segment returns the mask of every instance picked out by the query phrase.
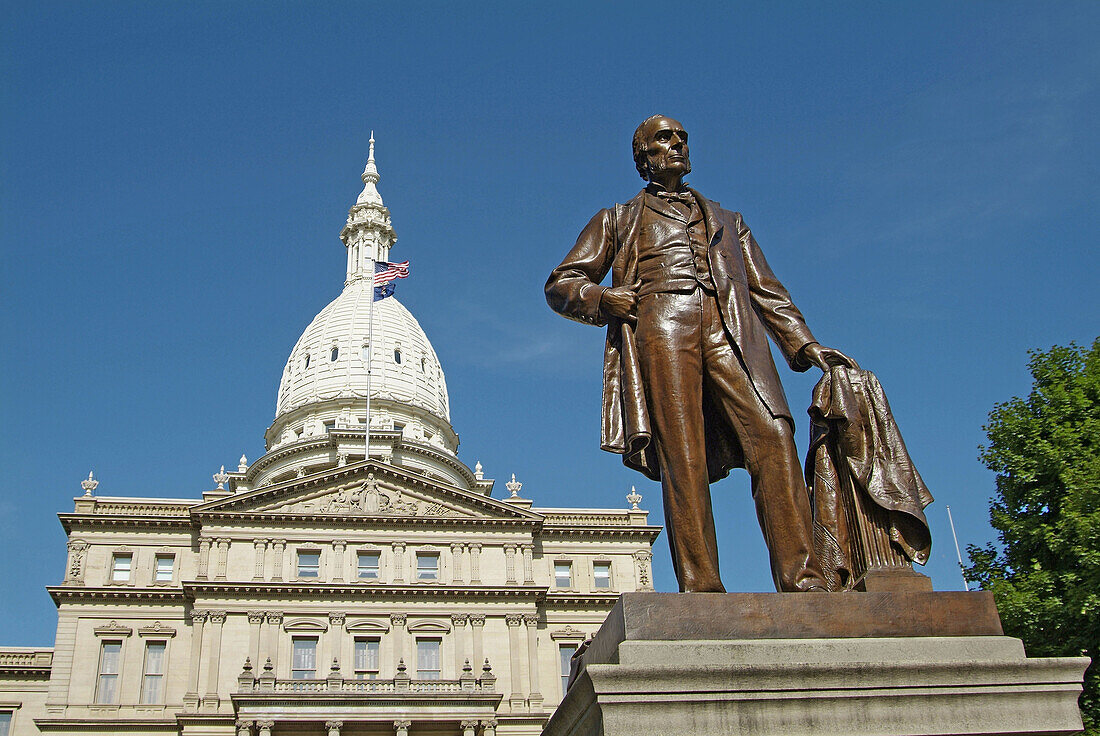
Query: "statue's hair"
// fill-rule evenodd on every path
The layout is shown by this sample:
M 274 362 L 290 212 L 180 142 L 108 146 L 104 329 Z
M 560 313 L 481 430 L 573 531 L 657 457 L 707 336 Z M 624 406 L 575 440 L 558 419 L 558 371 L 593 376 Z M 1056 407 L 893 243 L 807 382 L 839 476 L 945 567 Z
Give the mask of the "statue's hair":
M 632 151 L 637 170 L 641 178 L 648 181 L 648 173 L 646 163 L 646 156 L 647 148 L 644 131 L 649 123 L 657 118 L 668 117 L 667 115 L 657 114 L 647 118 L 639 124 L 634 133 L 632 141 Z

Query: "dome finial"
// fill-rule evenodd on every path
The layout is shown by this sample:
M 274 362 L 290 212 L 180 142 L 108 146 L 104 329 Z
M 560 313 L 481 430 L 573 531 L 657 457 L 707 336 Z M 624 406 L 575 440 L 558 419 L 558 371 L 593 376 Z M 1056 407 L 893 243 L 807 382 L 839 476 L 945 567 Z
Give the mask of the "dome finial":
M 356 205 L 369 204 L 382 206 L 383 202 L 376 185 L 380 178 L 376 164 L 374 149 L 376 144 L 372 130 L 369 142 L 369 148 L 368 159 L 361 177 L 365 186 L 357 200 Z

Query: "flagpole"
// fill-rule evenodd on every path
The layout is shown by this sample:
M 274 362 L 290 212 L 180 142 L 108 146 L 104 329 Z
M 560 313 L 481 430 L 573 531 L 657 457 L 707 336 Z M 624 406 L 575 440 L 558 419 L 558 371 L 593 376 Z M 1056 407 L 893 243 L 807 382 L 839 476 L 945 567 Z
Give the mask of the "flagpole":
M 957 555 L 958 562 L 964 583 L 964 589 L 969 592 L 969 585 L 966 576 L 965 568 L 962 561 L 961 554 L 950 508 L 950 506 L 946 506 L 949 518 L 949 522 L 953 537 Z
M 368 317 L 367 366 L 366 389 L 366 410 L 364 439 L 365 443 L 365 460 L 369 460 L 370 422 L 370 411 L 371 377 L 374 347 L 373 340 L 373 307 L 375 299 L 375 279 L 376 263 L 374 257 L 369 257 L 369 294 Z

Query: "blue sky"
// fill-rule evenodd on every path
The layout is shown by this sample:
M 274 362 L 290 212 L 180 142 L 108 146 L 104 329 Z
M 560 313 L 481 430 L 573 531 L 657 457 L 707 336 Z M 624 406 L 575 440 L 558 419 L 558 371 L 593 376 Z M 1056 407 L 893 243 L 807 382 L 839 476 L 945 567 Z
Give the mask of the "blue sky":
M 976 461 L 984 421 L 993 404 L 1028 391 L 1027 349 L 1095 339 L 1099 315 L 1096 199 L 1100 5 L 1093 3 L 786 3 L 683 5 L 664 3 L 475 4 L 35 2 L 6 5 L 0 38 L 0 320 L 5 348 L 0 379 L 0 616 L 9 645 L 52 644 L 55 610 L 43 587 L 62 579 L 66 540 L 54 514 L 70 510 L 81 479 L 94 468 L 102 495 L 197 497 L 220 465 L 260 455 L 282 367 L 301 330 L 341 290 L 345 257 L 338 233 L 358 191 L 370 129 L 376 131 L 381 190 L 400 238 L 392 257 L 414 264 L 397 292 L 430 336 L 446 371 L 461 458 L 502 482 L 514 472 L 537 504 L 623 507 L 632 483 L 660 524 L 659 488 L 598 449 L 602 331 L 563 320 L 545 306 L 541 285 L 596 209 L 630 198 L 640 185 L 630 158 L 629 138 L 638 121 L 658 111 L 680 118 L 692 135 L 693 186 L 744 217 L 821 342 L 844 349 L 881 378 L 915 463 L 935 496 L 930 573 L 937 589 L 961 589 L 945 508 L 950 504 L 963 543 L 992 540 L 986 512 L 994 477 Z M 744 472 L 714 486 L 724 579 L 730 590 L 772 589 Z M 781 370 L 804 451 L 812 376 Z M 663 538 L 654 557 L 658 589 L 676 589 Z

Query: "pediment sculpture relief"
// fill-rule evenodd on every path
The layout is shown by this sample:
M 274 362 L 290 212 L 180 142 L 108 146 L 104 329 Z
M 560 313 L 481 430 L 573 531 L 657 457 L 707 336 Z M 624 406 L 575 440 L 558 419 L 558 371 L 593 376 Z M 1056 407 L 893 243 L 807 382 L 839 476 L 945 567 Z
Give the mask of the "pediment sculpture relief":
M 455 517 L 464 516 L 460 512 L 437 501 L 423 499 L 405 494 L 400 488 L 382 487 L 372 473 L 367 476 L 366 480 L 338 487 L 333 492 L 281 506 L 274 510 L 285 513 L 352 515 L 423 517 Z

